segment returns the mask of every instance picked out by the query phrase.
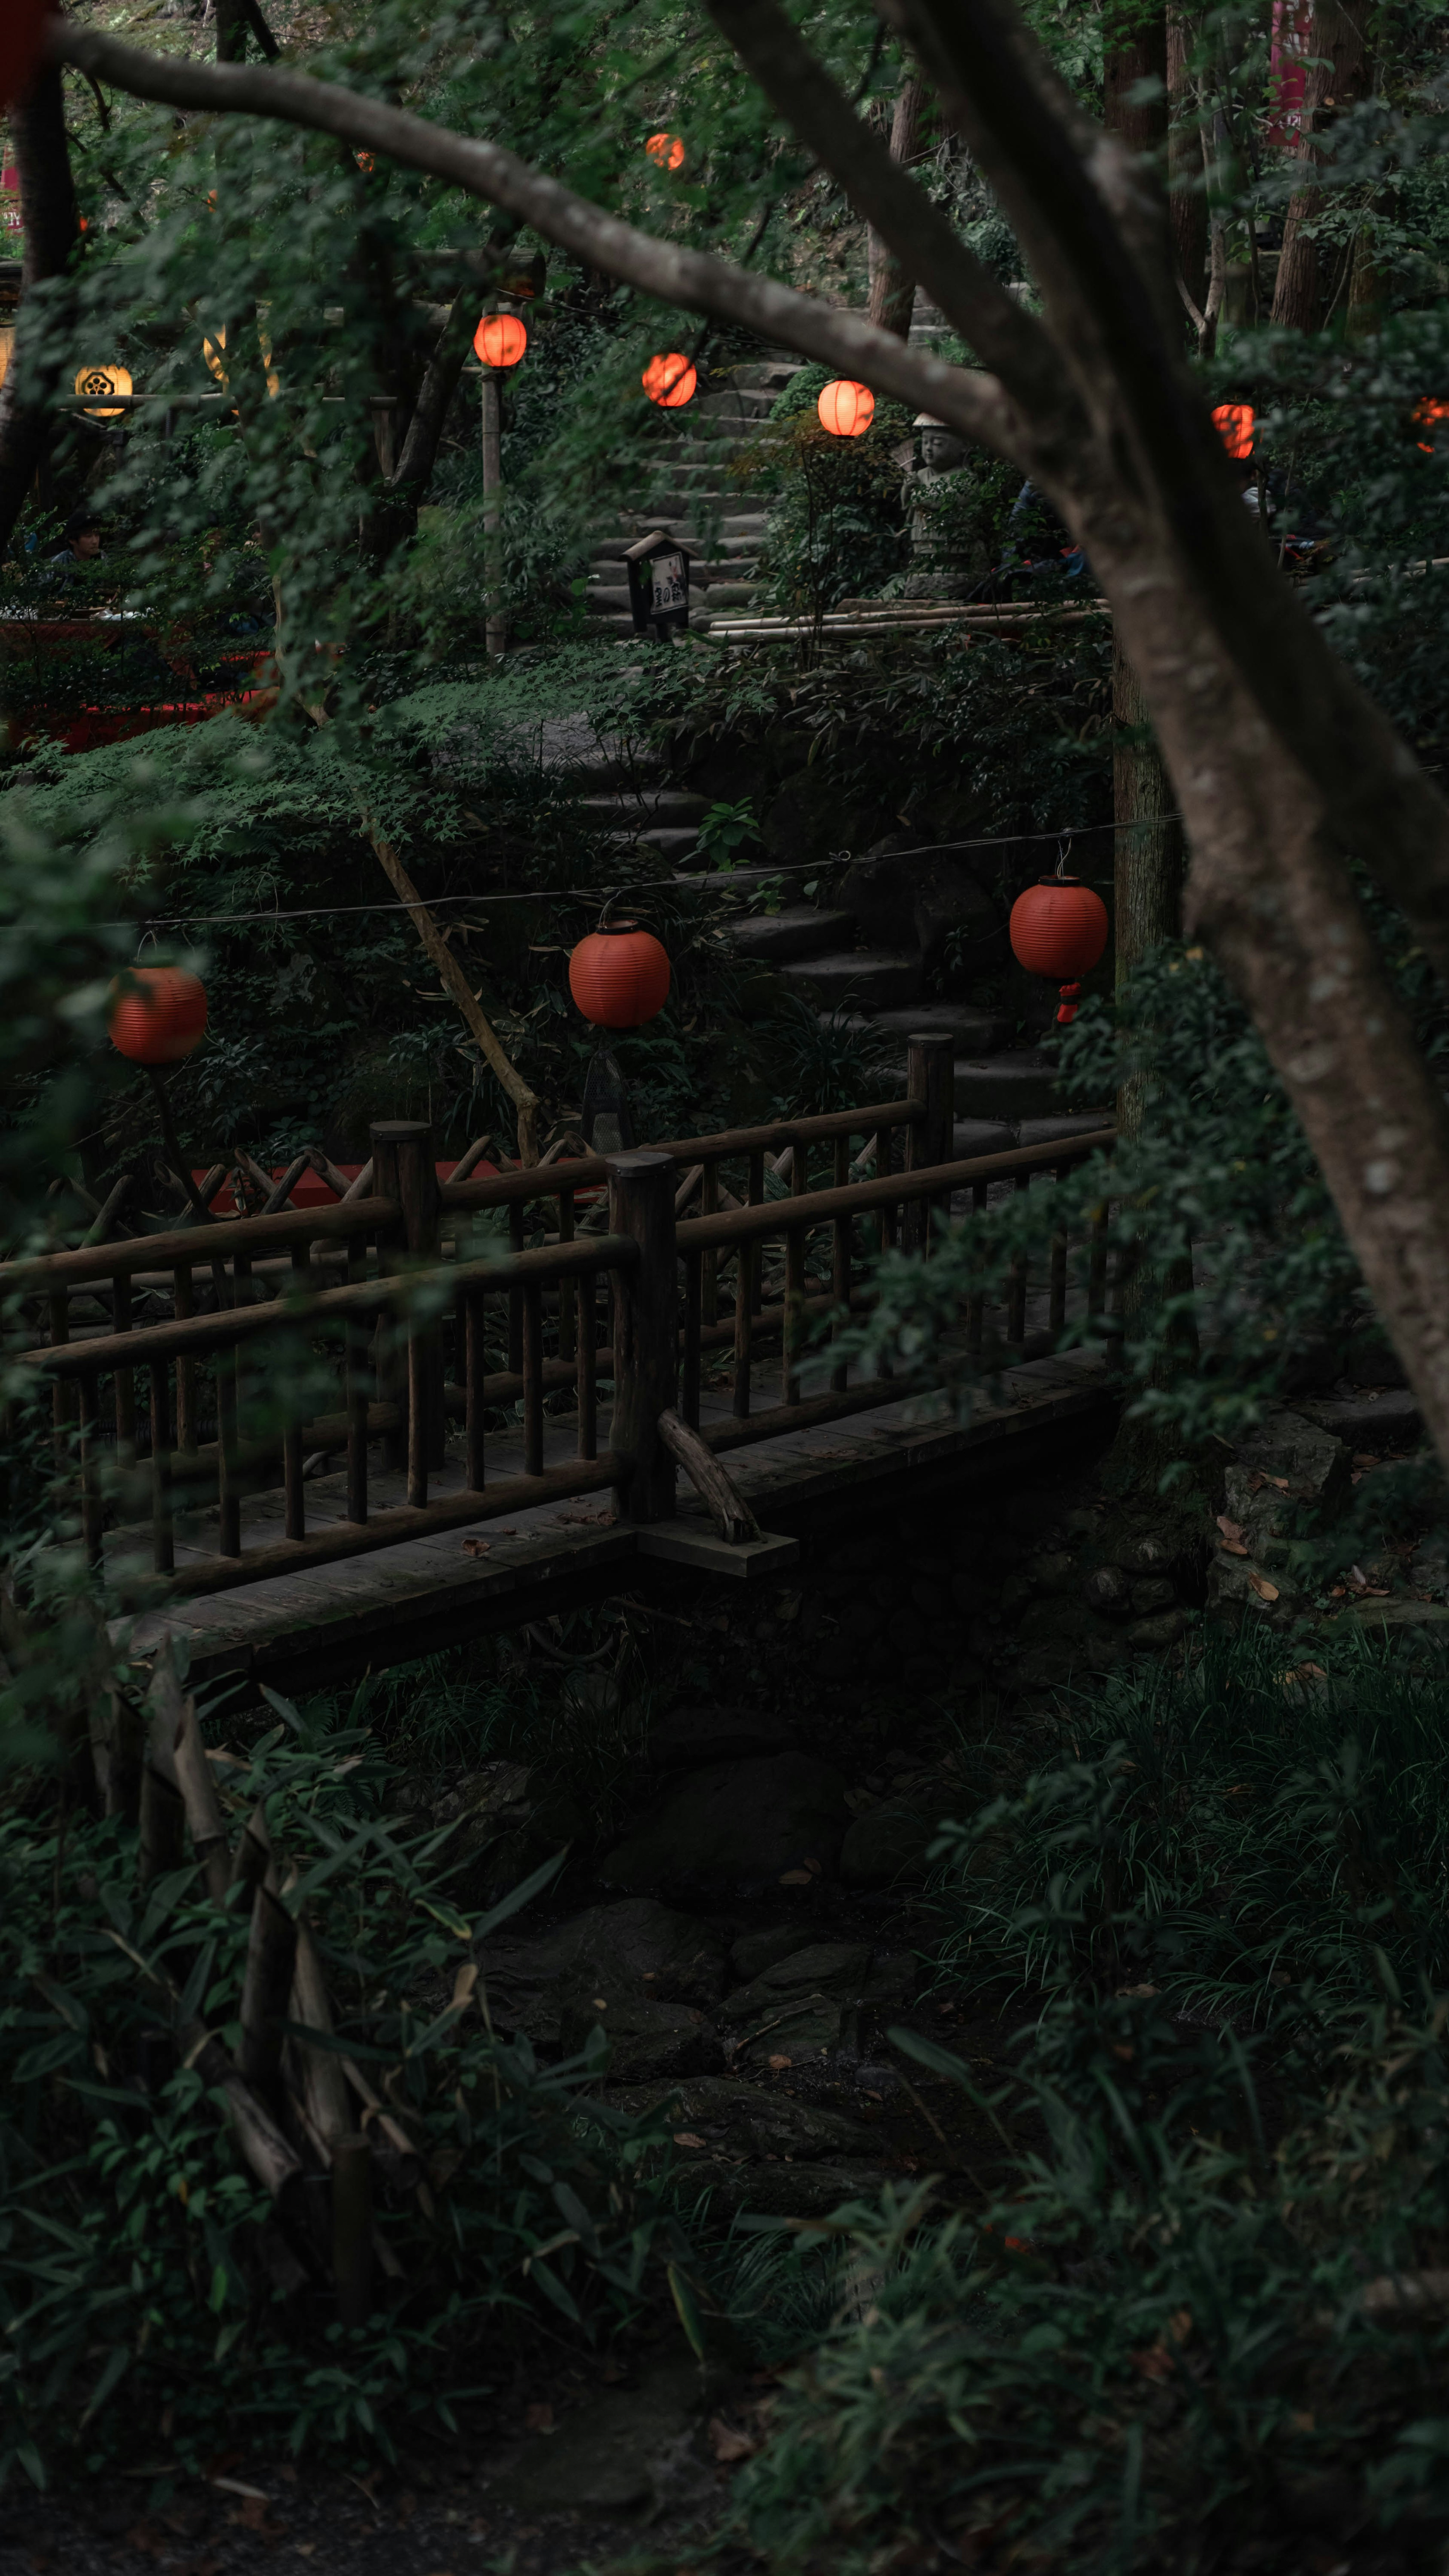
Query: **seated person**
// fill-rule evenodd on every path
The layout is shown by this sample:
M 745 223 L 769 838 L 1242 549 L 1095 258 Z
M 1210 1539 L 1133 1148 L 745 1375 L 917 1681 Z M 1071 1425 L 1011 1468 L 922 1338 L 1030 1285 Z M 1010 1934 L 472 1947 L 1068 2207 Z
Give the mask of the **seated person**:
M 102 536 L 100 523 L 93 512 L 83 507 L 71 513 L 63 528 L 64 544 L 50 559 L 52 582 L 64 586 L 74 580 L 79 572 L 96 561 L 101 556 Z

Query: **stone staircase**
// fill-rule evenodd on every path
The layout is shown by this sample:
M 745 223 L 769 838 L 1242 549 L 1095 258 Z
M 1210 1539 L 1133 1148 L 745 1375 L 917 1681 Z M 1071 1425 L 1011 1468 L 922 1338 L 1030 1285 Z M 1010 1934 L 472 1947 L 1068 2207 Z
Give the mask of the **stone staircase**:
M 664 416 L 664 429 L 642 501 L 598 533 L 587 571 L 590 618 L 620 636 L 633 633 L 623 552 L 637 538 L 661 527 L 692 553 L 690 628 L 706 633 L 719 611 L 749 607 L 765 522 L 764 502 L 730 480 L 729 467 L 745 450 L 801 363 L 791 353 L 767 351 L 761 359 L 736 366 L 680 414 Z

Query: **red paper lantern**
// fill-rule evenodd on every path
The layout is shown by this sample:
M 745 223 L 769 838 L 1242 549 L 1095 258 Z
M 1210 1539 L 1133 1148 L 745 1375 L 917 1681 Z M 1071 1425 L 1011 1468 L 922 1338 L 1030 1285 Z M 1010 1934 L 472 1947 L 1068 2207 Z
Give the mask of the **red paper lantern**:
M 650 400 L 662 408 L 681 408 L 693 398 L 697 384 L 697 370 L 686 355 L 675 352 L 652 357 L 642 376 L 643 387 Z
M 666 131 L 659 131 L 648 137 L 645 147 L 648 156 L 662 168 L 672 171 L 680 170 L 685 160 L 685 147 L 681 138 Z
M 1028 971 L 1058 983 L 1061 989 L 1057 1023 L 1062 1026 L 1075 1018 L 1081 978 L 1100 960 L 1110 929 L 1107 910 L 1100 897 L 1078 879 L 1054 875 L 1025 890 L 1015 901 L 1009 920 L 1010 945 L 1018 961 Z
M 49 0 L 6 0 L 6 7 L 0 13 L 0 106 L 20 96 L 27 86 L 39 52 L 41 34 Z
M 195 1049 L 207 1027 L 207 1002 L 204 988 L 196 976 L 177 967 L 132 967 L 125 985 L 113 985 L 108 1028 L 113 1045 L 128 1059 L 145 1066 L 160 1066 L 181 1060 Z
M 1415 427 L 1429 430 L 1429 438 L 1419 438 L 1416 443 L 1423 453 L 1433 455 L 1436 450 L 1436 435 L 1441 425 L 1449 420 L 1449 402 L 1425 397 L 1417 401 L 1413 408 L 1412 417 Z
M 595 1025 L 611 1029 L 631 1029 L 658 1015 L 670 991 L 671 970 L 667 952 L 656 937 L 635 925 L 626 923 L 597 930 L 584 938 L 572 952 L 569 965 L 570 994 L 584 1017 Z
M 1223 404 L 1213 409 L 1212 418 L 1230 458 L 1238 462 L 1247 460 L 1253 454 L 1255 415 L 1253 407 L 1245 404 Z
M 528 334 L 524 322 L 513 314 L 497 313 L 484 316 L 475 334 L 473 346 L 476 354 L 483 363 L 493 368 L 508 368 L 521 361 L 528 344 Z
M 855 437 L 863 434 L 871 426 L 876 402 L 872 393 L 864 384 L 852 380 L 833 380 L 821 390 L 817 405 L 818 416 L 824 428 L 834 436 Z

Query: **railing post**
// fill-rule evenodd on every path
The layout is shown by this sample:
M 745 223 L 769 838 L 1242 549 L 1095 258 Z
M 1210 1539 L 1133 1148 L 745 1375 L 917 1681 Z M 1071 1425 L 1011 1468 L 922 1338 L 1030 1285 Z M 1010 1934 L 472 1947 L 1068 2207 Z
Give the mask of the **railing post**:
M 394 1120 L 374 1123 L 370 1129 L 374 1190 L 395 1203 L 400 1214 L 385 1246 L 379 1245 L 380 1267 L 392 1271 L 403 1266 L 437 1261 L 439 1247 L 440 1211 L 433 1133 L 427 1121 Z M 422 1454 L 429 1467 L 443 1464 L 446 1427 L 443 1399 L 443 1355 L 439 1330 L 435 1324 L 426 1333 L 422 1382 L 426 1390 L 427 1422 Z M 397 1355 L 389 1362 L 387 1392 L 399 1407 L 399 1427 L 388 1441 L 387 1460 L 390 1467 L 405 1467 L 408 1459 L 408 1371 L 404 1357 Z
M 619 1517 L 645 1523 L 675 1516 L 676 1465 L 658 1438 L 659 1416 L 676 1405 L 678 1362 L 678 1303 L 674 1203 L 676 1168 L 672 1157 L 658 1152 L 638 1151 L 606 1158 L 610 1191 L 609 1231 L 634 1238 L 639 1254 L 637 1265 L 614 1274 L 614 1408 L 610 1445 L 633 1460 L 627 1479 L 616 1491 Z
M 951 1161 L 954 1123 L 954 1072 L 955 1040 L 948 1034 L 931 1033 L 908 1036 L 908 1098 L 924 1112 L 908 1129 L 905 1168 L 912 1172 Z M 937 1202 L 922 1200 L 909 1205 L 904 1209 L 903 1246 L 909 1250 L 929 1249 L 932 1212 Z

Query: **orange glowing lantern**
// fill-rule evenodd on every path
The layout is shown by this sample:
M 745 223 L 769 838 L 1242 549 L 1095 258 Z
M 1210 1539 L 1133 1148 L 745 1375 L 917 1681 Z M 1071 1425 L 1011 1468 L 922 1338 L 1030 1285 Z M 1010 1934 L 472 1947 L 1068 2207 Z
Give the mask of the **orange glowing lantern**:
M 518 316 L 507 313 L 495 313 L 482 317 L 472 343 L 476 354 L 486 366 L 501 369 L 511 368 L 521 360 L 527 350 L 528 336 L 526 326 Z
M 666 131 L 659 131 L 648 137 L 645 147 L 647 154 L 658 166 L 671 172 L 679 170 L 683 166 L 686 156 L 684 143 L 681 138 Z
M 643 387 L 650 400 L 660 407 L 673 408 L 683 407 L 692 399 L 697 387 L 697 372 L 689 358 L 681 352 L 653 356 L 642 376 Z
M 84 368 L 75 377 L 75 392 L 78 397 L 114 396 L 129 397 L 134 389 L 130 372 L 122 366 L 110 364 Z M 87 416 L 100 420 L 110 420 L 123 416 L 120 410 L 88 401 Z
M 1057 1024 L 1067 1024 L 1075 1017 L 1081 978 L 1097 963 L 1105 948 L 1109 927 L 1108 911 L 1098 895 L 1078 879 L 1056 874 L 1025 890 L 1016 900 L 1009 919 L 1009 939 L 1015 957 L 1029 971 L 1061 985 Z
M 1212 419 L 1230 458 L 1237 462 L 1246 461 L 1252 454 L 1254 441 L 1255 413 L 1251 406 L 1243 404 L 1224 404 L 1213 409 Z
M 852 380 L 833 380 L 821 390 L 816 408 L 822 425 L 832 436 L 849 438 L 863 435 L 873 420 L 875 401 L 872 392 L 862 383 Z
M 1436 452 L 1438 431 L 1442 423 L 1449 422 L 1449 401 L 1424 397 L 1415 403 L 1412 414 L 1414 425 L 1430 432 L 1427 438 L 1420 437 L 1416 443 L 1423 453 L 1432 455 Z
M 178 967 L 131 967 L 124 984 L 118 982 L 112 989 L 108 1023 L 112 1044 L 131 1061 L 152 1068 L 176 1062 L 191 1054 L 207 1027 L 207 1002 L 204 987 L 196 976 Z
M 632 923 L 602 926 L 579 942 L 569 958 L 569 992 L 585 1018 L 599 1027 L 617 1030 L 633 1029 L 657 1015 L 669 995 L 671 976 L 669 956 L 657 938 Z

